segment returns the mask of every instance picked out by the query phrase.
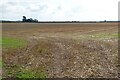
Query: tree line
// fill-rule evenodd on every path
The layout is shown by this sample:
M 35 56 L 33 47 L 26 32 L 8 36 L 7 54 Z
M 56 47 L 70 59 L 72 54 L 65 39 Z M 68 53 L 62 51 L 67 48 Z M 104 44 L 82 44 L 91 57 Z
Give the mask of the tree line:
M 22 22 L 38 22 L 38 20 L 37 19 L 33 19 L 31 18 L 27 19 L 26 16 L 23 16 Z

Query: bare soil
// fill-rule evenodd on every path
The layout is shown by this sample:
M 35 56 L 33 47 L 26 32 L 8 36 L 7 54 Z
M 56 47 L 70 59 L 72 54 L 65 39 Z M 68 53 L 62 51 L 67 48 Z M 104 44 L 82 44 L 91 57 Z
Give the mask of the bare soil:
M 2 35 L 6 37 L 21 38 L 26 40 L 30 43 L 25 47 L 21 49 L 19 49 L 3 50 L 2 56 L 3 60 L 7 67 L 3 67 L 3 77 L 13 77 L 20 69 L 21 68 L 29 69 L 33 68 L 36 72 L 38 68 L 43 67 L 46 74 L 47 74 L 47 78 L 61 78 L 65 77 L 74 78 L 92 78 L 90 77 L 96 78 L 100 77 L 105 78 L 114 78 L 118 76 L 118 47 L 118 36 L 114 36 L 119 33 L 118 32 L 118 23 L 81 23 L 71 24 L 43 23 L 3 23 L 3 33 Z M 10 69 L 13 69 L 11 74 L 7 73 L 8 69 L 8 65 Z M 18 65 L 21 67 L 20 68 L 15 68 L 17 67 L 13 65 Z

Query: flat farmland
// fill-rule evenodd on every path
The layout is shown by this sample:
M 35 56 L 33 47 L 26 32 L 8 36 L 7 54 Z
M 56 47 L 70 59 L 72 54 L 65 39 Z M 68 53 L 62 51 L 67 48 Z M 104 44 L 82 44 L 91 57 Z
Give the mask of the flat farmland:
M 118 23 L 3 23 L 2 26 L 2 37 L 3 35 L 2 41 L 3 49 L 2 53 L 3 71 L 3 77 L 8 78 L 8 77 L 29 78 L 63 78 L 65 77 L 72 78 L 116 78 L 118 73 L 118 67 L 117 69 L 118 63 L 118 35 L 119 37 L 118 30 Z

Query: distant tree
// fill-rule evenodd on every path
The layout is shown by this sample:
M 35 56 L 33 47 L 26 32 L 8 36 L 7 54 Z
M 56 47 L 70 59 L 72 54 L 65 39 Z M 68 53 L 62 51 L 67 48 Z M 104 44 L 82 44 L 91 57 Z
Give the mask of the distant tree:
M 38 20 L 36 19 L 34 19 L 34 22 L 38 22 Z
M 30 22 L 33 22 L 34 21 L 31 17 L 30 20 Z
M 106 22 L 106 20 L 103 21 Z
M 26 17 L 24 15 L 22 21 L 25 22 L 26 22 Z
M 30 18 L 29 20 L 28 18 L 26 22 L 31 22 Z
M 22 21 L 25 22 L 38 22 L 38 20 L 36 19 L 31 19 L 33 18 L 26 19 L 26 17 L 24 15 Z

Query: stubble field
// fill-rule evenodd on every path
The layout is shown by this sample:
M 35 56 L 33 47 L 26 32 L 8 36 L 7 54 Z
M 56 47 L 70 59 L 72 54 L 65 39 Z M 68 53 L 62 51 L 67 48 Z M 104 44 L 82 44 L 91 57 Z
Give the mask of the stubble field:
M 107 78 L 114 78 L 118 76 L 117 74 L 118 68 L 118 35 L 119 37 L 118 30 L 118 23 L 3 23 L 2 32 L 2 37 L 3 35 L 2 42 L 3 47 L 2 52 L 2 60 L 3 77 L 8 77 L 29 78 L 61 78 L 65 77 L 72 78 L 100 78 L 98 77 Z

